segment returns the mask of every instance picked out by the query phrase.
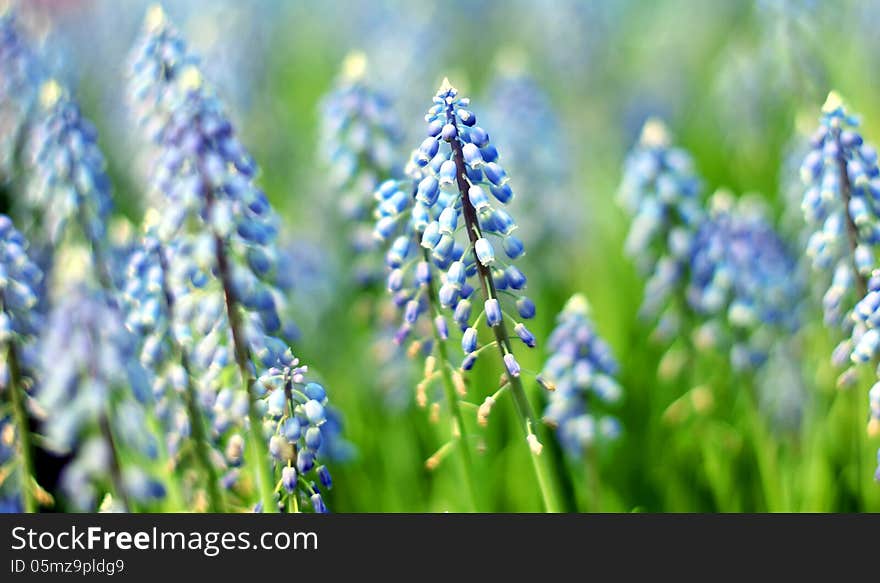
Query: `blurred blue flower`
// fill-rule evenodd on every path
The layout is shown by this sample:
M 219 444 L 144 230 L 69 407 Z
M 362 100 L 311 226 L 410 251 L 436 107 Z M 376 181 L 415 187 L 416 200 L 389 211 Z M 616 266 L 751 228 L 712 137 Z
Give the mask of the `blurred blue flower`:
M 144 489 L 140 485 L 156 481 L 145 473 L 143 460 L 155 460 L 158 455 L 156 437 L 150 433 L 149 418 L 152 398 L 147 375 L 137 359 L 135 338 L 123 325 L 124 319 L 104 292 L 79 284 L 64 294 L 50 315 L 41 340 L 41 373 L 35 394 L 43 419 L 43 432 L 50 447 L 59 452 L 74 452 L 75 458 L 65 467 L 61 487 L 77 510 L 95 510 L 108 491 L 121 499 L 128 498 L 144 502 L 161 497 L 159 486 Z
M 175 106 L 174 100 L 180 97 L 172 90 L 182 71 L 199 64 L 198 59 L 188 51 L 185 41 L 167 17 L 160 6 L 154 5 L 148 10 L 145 25 L 146 33 L 139 36 L 128 57 L 129 79 L 127 88 L 130 106 L 138 123 L 149 140 L 158 140 L 163 129 L 167 124 L 172 111 Z
M 304 383 L 306 368 L 294 357 L 283 337 L 284 329 L 280 312 L 281 297 L 277 288 L 279 263 L 276 242 L 279 220 L 264 193 L 255 185 L 256 165 L 239 139 L 223 108 L 192 59 L 175 54 L 175 62 L 183 64 L 170 75 L 149 75 L 154 87 L 136 87 L 133 93 L 150 96 L 150 107 L 154 107 L 155 131 L 148 136 L 160 147 L 153 185 L 164 197 L 155 231 L 160 242 L 175 253 L 168 275 L 176 295 L 174 331 L 180 345 L 190 352 L 205 401 L 213 410 L 213 430 L 221 435 L 251 427 L 263 415 L 267 451 L 276 470 L 274 480 L 280 475 L 282 462 L 293 458 L 277 456 L 279 451 L 287 451 L 277 432 L 270 432 L 287 404 L 291 420 L 297 414 L 317 430 L 325 421 L 326 394 L 293 404 L 283 390 L 270 390 L 270 381 L 288 388 Z M 171 27 L 160 8 L 148 12 L 144 36 L 163 35 Z M 304 448 L 295 458 L 300 474 L 310 471 L 319 447 Z M 243 382 L 258 378 L 247 391 L 230 391 L 228 366 L 236 365 Z M 226 458 L 231 465 L 240 465 L 242 448 L 235 445 L 234 434 L 227 439 Z M 265 467 L 258 466 L 264 504 L 274 484 L 265 484 Z M 136 69 L 133 84 L 144 84 Z M 149 42 L 141 39 L 137 46 L 149 46 Z M 309 486 L 307 480 L 298 480 L 303 487 Z
M 19 28 L 14 12 L 7 7 L 0 7 L 0 182 L 8 181 L 12 177 L 18 152 L 21 147 L 34 106 L 40 77 L 37 63 L 26 38 Z
M 773 345 L 780 339 L 796 331 L 800 323 L 798 305 L 803 293 L 803 287 L 798 275 L 796 260 L 765 218 L 765 209 L 757 200 L 748 197 L 737 200 L 727 191 L 718 191 L 710 199 L 709 216 L 696 235 L 691 259 L 687 296 L 689 304 L 702 321 L 694 332 L 696 348 L 729 348 L 731 361 L 736 370 L 756 368 L 764 363 Z
M 492 128 L 506 128 L 494 141 L 499 150 L 503 152 L 506 165 L 517 170 L 515 183 L 517 191 L 528 194 L 516 199 L 513 205 L 519 214 L 527 214 L 534 219 L 521 226 L 523 234 L 519 238 L 529 240 L 548 248 L 553 248 L 561 242 L 580 235 L 583 225 L 582 217 L 576 210 L 576 192 L 571 179 L 571 144 L 567 143 L 563 126 L 550 98 L 538 81 L 525 70 L 525 66 L 516 55 L 503 55 L 496 74 L 489 86 L 486 102 L 490 105 L 485 117 Z M 553 261 L 553 253 L 542 253 L 543 257 L 535 268 Z
M 105 160 L 97 143 L 97 133 L 93 125 L 81 115 L 79 107 L 66 90 L 53 80 L 47 80 L 40 88 L 40 114 L 30 137 L 31 169 L 25 202 L 39 219 L 39 224 L 33 228 L 40 231 L 43 240 L 57 246 L 72 240 L 84 240 L 89 246 L 95 271 L 102 285 L 108 289 L 112 288 L 107 232 L 108 219 L 113 207 Z
M 374 203 L 373 194 L 378 184 L 397 174 L 394 163 L 401 137 L 398 121 L 387 98 L 368 84 L 366 55 L 352 52 L 346 59 L 334 88 L 321 102 L 320 149 L 329 173 L 329 179 L 339 198 L 338 205 L 349 229 L 351 246 L 356 255 L 353 271 L 358 282 L 367 284 L 378 278 L 380 269 L 372 260 L 378 243 L 371 235 Z
M 29 257 L 27 241 L 15 228 L 10 218 L 5 215 L 0 215 L 0 342 L 5 343 L 9 342 L 26 343 L 36 334 L 40 327 L 40 315 L 35 309 L 39 302 L 39 292 L 43 275 L 40 269 Z M 0 387 L 7 385 L 6 372 L 4 372 Z
M 706 218 L 700 199 L 701 184 L 694 171 L 692 160 L 686 152 L 671 145 L 669 134 L 664 124 L 652 118 L 645 123 L 639 141 L 627 158 L 618 198 L 633 220 L 625 244 L 625 251 L 634 260 L 641 275 L 647 278 L 641 314 L 646 318 L 659 319 L 655 335 L 667 340 L 677 336 L 682 324 L 684 304 L 683 296 L 696 233 Z
M 549 402 L 544 412 L 544 421 L 555 428 L 560 442 L 570 455 L 579 457 L 588 449 L 605 441 L 614 439 L 620 434 L 620 422 L 612 415 L 602 412 L 607 406 L 619 403 L 623 393 L 615 378 L 618 367 L 609 347 L 597 333 L 591 319 L 589 304 L 583 295 L 578 294 L 570 298 L 557 318 L 557 324 L 548 341 L 549 357 L 539 377 L 539 382 L 549 389 Z
M 28 244 L 6 215 L 0 215 L 0 399 L 10 405 L 11 415 L 4 410 L 0 415 L 0 468 L 13 468 L 20 478 L 15 480 L 0 480 L 0 498 L 12 504 L 21 499 L 25 488 L 32 489 L 31 441 L 21 432 L 30 432 L 27 415 L 29 397 L 28 386 L 22 377 L 32 378 L 35 354 L 33 353 L 35 336 L 41 327 L 41 316 L 38 309 L 42 272 L 28 255 Z

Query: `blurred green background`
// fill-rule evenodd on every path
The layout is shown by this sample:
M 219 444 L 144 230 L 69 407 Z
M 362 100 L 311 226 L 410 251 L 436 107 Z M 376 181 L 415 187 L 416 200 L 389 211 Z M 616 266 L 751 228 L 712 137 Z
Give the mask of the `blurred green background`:
M 519 168 L 508 167 L 519 200 L 510 209 L 532 238 L 524 267 L 539 314 L 532 327 L 540 346 L 518 354 L 525 370 L 539 371 L 545 356 L 542 345 L 564 300 L 577 291 L 588 295 L 599 332 L 609 341 L 620 364 L 624 400 L 617 410 L 624 435 L 590 462 L 569 460 L 579 510 L 614 511 L 880 511 L 880 486 L 873 479 L 879 440 L 866 437 L 868 377 L 849 391 L 837 390 L 829 356 L 838 332 L 822 327 L 820 307 L 809 306 L 803 331 L 756 378 L 734 375 L 724 357 L 702 356 L 687 364 L 677 378 L 662 380 L 656 370 L 667 347 L 652 342 L 637 315 L 643 285 L 621 247 L 629 221 L 614 201 L 625 155 L 649 115 L 664 118 L 679 145 L 691 151 L 707 192 L 724 186 L 738 193 L 758 193 L 769 201 L 782 228 L 799 220 L 797 163 L 789 160 L 800 132 L 812 130 L 828 90 L 837 89 L 861 116 L 867 141 L 880 135 L 880 89 L 875 72 L 880 64 L 880 40 L 872 25 L 880 15 L 877 2 L 759 1 L 755 2 L 515 0 L 381 1 L 225 1 L 166 1 L 165 8 L 198 54 L 261 168 L 261 183 L 287 224 L 283 238 L 297 245 L 304 262 L 292 304 L 302 335 L 294 351 L 323 377 L 344 420 L 345 435 L 358 451 L 350 462 L 333 466 L 335 486 L 328 498 L 332 511 L 436 512 L 462 509 L 462 491 L 452 459 L 429 472 L 423 462 L 442 444 L 444 431 L 413 403 L 413 376 L 383 369 L 372 348 L 376 335 L 363 315 L 363 301 L 347 282 L 342 234 L 334 228 L 334 195 L 319 153 L 319 103 L 333 85 L 344 56 L 354 49 L 367 53 L 371 85 L 393 98 L 406 138 L 400 156 L 421 142 L 422 116 L 444 75 L 469 97 L 478 116 L 510 105 L 492 101 L 492 88 L 506 55 L 516 54 L 549 100 L 560 127 L 551 144 L 567 167 L 560 203 L 578 222 L 576 232 L 560 237 L 553 222 L 518 210 L 522 200 L 547 194 L 517 188 Z M 40 38 L 48 62 L 76 89 L 86 112 L 96 122 L 111 167 L 118 212 L 137 223 L 143 211 L 144 185 L 134 132 L 124 101 L 125 55 L 139 30 L 146 1 L 46 1 L 22 2 L 26 22 Z M 538 511 L 541 507 L 509 398 L 497 405 L 488 428 L 472 427 L 481 444 L 477 464 L 482 507 L 496 511 Z M 469 399 L 478 404 L 497 385 L 498 363 L 485 359 L 477 365 Z M 541 388 L 529 386 L 535 407 L 544 408 Z M 486 126 L 499 141 L 512 128 Z M 549 137 L 537 134 L 532 148 Z

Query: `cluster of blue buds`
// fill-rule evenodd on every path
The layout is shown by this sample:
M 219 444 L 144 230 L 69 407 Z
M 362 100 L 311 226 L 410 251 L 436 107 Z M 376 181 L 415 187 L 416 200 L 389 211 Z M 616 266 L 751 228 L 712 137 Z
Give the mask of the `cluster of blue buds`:
M 162 244 L 174 247 L 176 261 L 170 266 L 193 291 L 204 290 L 218 270 L 229 270 L 235 297 L 248 314 L 247 323 L 268 334 L 280 331 L 279 297 L 273 286 L 277 253 L 274 246 L 278 221 L 264 193 L 253 184 L 257 167 L 238 139 L 221 105 L 205 85 L 193 58 L 188 57 L 160 8 L 156 7 L 148 12 L 145 36 L 172 48 L 144 53 L 159 59 L 172 58 L 172 62 L 148 65 L 149 59 L 139 61 L 132 83 L 136 86 L 131 93 L 150 96 L 156 130 L 151 136 L 162 149 L 154 175 L 156 189 L 166 197 L 155 232 Z M 173 74 L 151 75 L 154 85 L 146 84 L 136 71 L 175 69 Z M 217 265 L 217 244 L 227 249 L 231 265 Z M 204 306 L 207 311 L 222 309 L 222 301 Z M 138 44 L 138 50 L 153 44 L 143 38 Z
M 183 364 L 188 361 L 177 352 L 178 347 L 173 328 L 173 316 L 169 303 L 187 293 L 182 285 L 173 290 L 169 266 L 174 260 L 173 248 L 162 246 L 149 225 L 155 222 L 155 214 L 150 211 L 145 219 L 147 230 L 140 245 L 130 252 L 126 269 L 126 279 L 121 291 L 126 314 L 125 324 L 138 340 L 139 361 L 150 376 L 156 416 L 162 425 L 170 456 L 176 456 L 191 433 L 190 420 L 185 410 L 183 393 L 187 385 L 189 372 Z
M 30 376 L 34 363 L 33 347 L 35 336 L 40 327 L 40 315 L 37 309 L 42 272 L 28 255 L 28 246 L 26 240 L 15 228 L 9 217 L 0 214 L 0 397 L 5 402 L 12 404 L 12 414 L 0 413 L 0 473 L 12 474 L 13 468 L 21 478 L 17 481 L 8 479 L 9 484 L 16 482 L 19 488 L 4 488 L 0 482 L 0 500 L 7 500 L 17 505 L 25 489 L 31 489 L 30 451 L 23 450 L 32 446 L 21 432 L 28 432 L 26 411 L 29 393 L 22 375 Z
M 389 180 L 382 183 L 374 194 L 378 204 L 375 213 L 377 218 L 373 234 L 378 241 L 391 241 L 385 256 L 385 262 L 388 274 L 386 284 L 387 289 L 392 295 L 393 304 L 403 312 L 403 320 L 393 337 L 396 344 L 401 345 L 410 340 L 414 341 L 412 352 L 430 354 L 433 348 L 433 340 L 431 318 L 435 318 L 435 323 L 441 339 L 446 340 L 449 334 L 448 325 L 444 316 L 432 313 L 431 304 L 432 294 L 436 293 L 436 270 L 449 266 L 448 262 L 438 261 L 436 257 L 430 257 L 419 244 L 425 227 L 416 220 L 416 212 L 427 212 L 430 218 L 437 214 L 413 197 L 422 174 L 421 169 L 411 164 L 406 171 L 414 178 L 407 180 Z
M 414 376 L 416 372 L 396 348 L 408 343 L 406 353 L 410 358 L 427 357 L 423 381 L 416 384 L 416 404 L 423 408 L 437 401 L 427 391 L 431 378 L 443 372 L 436 368 L 435 352 L 440 359 L 439 367 L 452 367 L 445 347 L 437 344 L 449 341 L 450 331 L 447 319 L 442 313 L 437 287 L 443 269 L 448 268 L 449 262 L 433 256 L 421 243 L 427 221 L 439 219 L 439 209 L 427 207 L 415 197 L 420 182 L 427 174 L 414 161 L 418 154 L 414 153 L 406 169 L 408 179 L 384 181 L 374 194 L 378 204 L 375 211 L 376 221 L 373 234 L 377 240 L 390 243 L 384 257 L 387 274 L 386 287 L 391 296 L 391 309 L 397 311 L 401 322 L 395 325 L 396 314 L 380 312 L 385 328 L 376 346 L 377 355 L 382 357 L 387 368 L 386 373 L 395 372 L 399 378 L 386 380 L 393 386 Z M 390 336 L 395 346 L 386 346 L 384 335 Z M 460 394 L 464 386 L 460 381 L 460 375 L 455 374 Z M 420 214 L 428 220 L 417 219 Z M 461 254 L 460 246 L 454 253 Z
M 710 198 L 708 218 L 696 235 L 690 265 L 690 278 L 687 289 L 688 304 L 704 322 L 693 332 L 697 348 L 729 348 L 731 361 L 736 370 L 754 369 L 764 363 L 774 343 L 780 336 L 793 333 L 799 326 L 797 306 L 803 292 L 796 261 L 765 217 L 764 207 L 756 200 L 748 197 L 737 200 L 728 191 L 718 191 Z
M 218 436 L 248 427 L 257 432 L 258 409 L 272 410 L 267 401 L 270 395 L 255 381 L 249 391 L 262 402 L 252 403 L 245 391 L 221 387 L 228 365 L 236 364 L 244 381 L 275 374 L 279 371 L 301 370 L 287 343 L 279 337 L 284 334 L 280 313 L 281 296 L 277 288 L 279 259 L 276 241 L 279 220 L 264 193 L 254 184 L 257 168 L 235 132 L 221 104 L 204 81 L 192 58 L 172 52 L 176 63 L 184 64 L 171 75 L 152 75 L 155 88 L 136 87 L 133 93 L 152 96 L 157 122 L 152 138 L 161 149 L 154 175 L 154 187 L 165 196 L 155 234 L 160 242 L 174 253 L 169 275 L 176 302 L 174 332 L 180 342 L 192 355 L 192 364 L 199 377 L 201 394 L 211 408 L 213 429 Z M 148 13 L 145 34 L 151 37 L 169 29 L 164 13 L 158 7 Z M 236 433 L 226 439 L 226 458 L 232 465 L 239 461 Z M 149 55 L 162 59 L 167 53 L 158 49 Z M 271 451 L 274 440 L 267 434 L 268 446 L 262 447 Z M 137 47 L 150 46 L 148 41 L 140 41 Z M 313 506 L 324 508 L 319 497 Z M 234 481 L 234 473 L 230 473 L 230 486 Z
M 366 82 L 367 59 L 363 53 L 352 53 L 345 60 L 336 87 L 321 103 L 321 150 L 329 171 L 332 184 L 339 194 L 339 205 L 344 219 L 350 223 L 352 248 L 359 257 L 354 267 L 357 282 L 368 283 L 377 277 L 377 270 L 367 256 L 377 249 L 377 241 L 371 236 L 374 205 L 373 194 L 378 184 L 396 174 L 394 163 L 401 137 L 397 118 L 388 99 Z
M 655 119 L 645 122 L 639 142 L 627 158 L 618 199 L 632 217 L 632 224 L 625 243 L 625 251 L 635 262 L 640 273 L 648 278 L 645 287 L 645 298 L 641 310 L 644 317 L 658 320 L 656 334 L 663 339 L 671 339 L 680 331 L 684 301 L 681 297 L 685 288 L 695 235 L 706 217 L 700 200 L 701 184 L 694 172 L 692 159 L 684 150 L 671 146 L 669 134 L 663 123 Z
M 94 290 L 84 285 L 75 285 L 63 296 L 50 315 L 42 343 L 41 381 L 37 388 L 36 398 L 43 420 L 43 431 L 50 446 L 59 452 L 74 452 L 76 458 L 65 467 L 61 484 L 72 505 L 79 510 L 96 510 L 108 492 L 113 498 L 113 507 L 131 510 L 124 501 L 150 503 L 165 496 L 164 486 L 146 471 L 150 463 L 158 458 L 161 447 L 145 428 L 150 426 L 152 397 L 147 376 L 137 359 L 135 339 L 124 326 L 124 319 L 104 292 Z
M 107 222 L 113 206 L 105 161 L 97 142 L 97 133 L 93 125 L 82 116 L 79 107 L 55 80 L 47 80 L 40 88 L 41 115 L 33 130 L 30 143 L 33 168 L 31 181 L 27 190 L 27 202 L 40 216 L 44 240 L 57 245 L 70 237 L 70 228 L 77 228 L 92 250 L 95 266 L 103 283 L 110 280 L 107 262 Z
M 15 160 L 33 108 L 37 90 L 39 75 L 36 61 L 27 42 L 19 28 L 14 14 L 5 3 L 0 9 L 0 181 L 7 181 L 14 172 Z
M 150 140 L 158 140 L 180 95 L 173 90 L 181 72 L 198 64 L 198 59 L 187 50 L 185 41 L 167 17 L 160 5 L 154 5 L 148 10 L 145 22 L 146 33 L 139 37 L 129 56 L 129 73 L 128 94 L 131 107 L 138 123 Z
M 535 338 L 521 321 L 535 316 L 535 304 L 523 293 L 527 278 L 513 262 L 525 253 L 524 244 L 514 233 L 518 225 L 503 207 L 514 198 L 506 171 L 500 164 L 498 151 L 490 142 L 488 133 L 476 123 L 476 116 L 469 108 L 469 99 L 460 97 L 457 90 L 444 80 L 425 118 L 428 124 L 427 136 L 414 154 L 413 162 L 423 175 L 416 188 L 412 217 L 415 229 L 421 233 L 419 245 L 429 253 L 431 260 L 442 273 L 438 294 L 439 304 L 453 313 L 453 321 L 462 330 L 463 370 L 471 369 L 478 355 L 477 327 L 482 319 L 489 328 L 499 327 L 505 317 L 512 320 L 516 334 L 529 348 L 535 345 Z M 406 257 L 416 242 L 408 237 L 395 240 L 389 252 L 391 258 Z M 510 376 L 519 376 L 520 369 L 513 354 L 505 347 L 505 365 Z M 500 291 L 514 299 L 516 318 L 502 306 Z M 475 283 L 483 289 L 484 300 L 481 306 L 473 306 Z M 402 196 L 392 193 L 386 206 L 395 205 Z M 413 303 L 412 311 L 418 313 L 418 306 Z
M 41 271 L 28 255 L 28 243 L 20 232 L 16 230 L 10 218 L 5 215 L 0 215 L 0 343 L 5 344 L 13 342 L 17 345 L 27 345 L 39 329 L 40 315 L 36 310 L 43 276 Z M 8 386 L 8 369 L 4 365 L 0 380 L 0 388 Z M 5 352 L 0 358 L 5 363 Z
M 842 326 L 847 333 L 851 321 L 848 316 L 855 304 L 865 295 L 867 278 L 876 266 L 876 247 L 880 240 L 879 206 L 877 200 L 880 184 L 876 149 L 865 143 L 858 131 L 858 119 L 847 113 L 840 96 L 832 91 L 823 107 L 820 127 L 812 137 L 809 151 L 801 167 L 801 177 L 807 188 L 803 196 L 802 209 L 807 222 L 814 229 L 807 245 L 807 253 L 817 271 L 827 274 L 831 282 L 823 299 L 825 318 L 827 325 Z
M 550 99 L 538 82 L 528 73 L 516 55 L 504 55 L 499 66 L 499 70 L 489 87 L 487 103 L 493 104 L 485 116 L 492 128 L 506 128 L 504 134 L 496 137 L 496 145 L 504 153 L 506 165 L 517 169 L 517 190 L 531 195 L 517 198 L 515 207 L 518 212 L 527 214 L 535 220 L 521 226 L 525 233 L 520 238 L 549 245 L 577 235 L 582 223 L 577 212 L 573 212 L 571 201 L 571 163 L 562 125 Z M 549 253 L 541 261 L 542 265 L 555 254 Z
M 615 439 L 620 434 L 620 423 L 614 416 L 597 412 L 595 408 L 617 404 L 621 399 L 622 391 L 615 378 L 618 366 L 607 343 L 598 335 L 590 316 L 590 309 L 587 299 L 580 293 L 570 298 L 557 318 L 557 324 L 548 341 L 549 357 L 539 377 L 539 382 L 550 390 L 549 402 L 543 415 L 544 421 L 555 428 L 560 442 L 571 456 L 581 456 L 585 450 L 604 441 Z
M 306 380 L 307 369 L 288 351 L 284 356 L 284 360 L 266 370 L 257 381 L 264 393 L 264 432 L 270 436 L 269 451 L 276 468 L 280 471 L 281 501 L 287 500 L 293 504 L 299 504 L 297 497 L 310 501 L 314 512 L 328 512 L 321 493 L 332 487 L 332 480 L 328 469 L 318 461 L 332 444 L 330 415 L 326 408 L 327 392 L 321 384 Z

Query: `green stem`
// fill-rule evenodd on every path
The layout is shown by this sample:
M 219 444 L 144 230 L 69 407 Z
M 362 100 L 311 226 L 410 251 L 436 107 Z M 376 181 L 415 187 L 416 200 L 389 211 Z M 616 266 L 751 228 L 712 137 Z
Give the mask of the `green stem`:
M 102 412 L 99 419 L 99 425 L 101 433 L 109 448 L 110 458 L 110 475 L 112 487 L 117 497 L 121 500 L 126 512 L 133 512 L 134 510 L 126 490 L 122 474 L 121 464 L 115 439 L 107 417 L 106 413 Z
M 755 383 L 747 383 L 741 392 L 744 396 L 746 412 L 751 435 L 751 439 L 763 492 L 767 512 L 778 512 L 783 511 L 782 495 L 779 489 L 778 452 L 777 443 L 771 437 L 765 425 L 765 421 L 760 412 L 756 400 L 751 393 Z
M 440 361 L 439 365 L 446 399 L 455 424 L 458 430 L 458 441 L 461 454 L 461 466 L 464 477 L 465 487 L 469 505 L 473 509 L 477 509 L 476 496 L 477 491 L 472 460 L 469 443 L 469 434 L 465 424 L 454 382 L 448 367 L 449 360 L 446 343 L 442 338 L 436 322 L 432 320 L 432 328 Z M 439 315 L 437 300 L 433 283 L 429 283 L 429 299 L 435 314 Z
M 528 400 L 520 377 L 507 374 L 521 427 L 526 438 L 536 477 L 546 512 L 560 512 L 561 508 L 556 493 L 547 459 L 528 443 L 528 439 L 540 428 L 537 418 Z M 450 141 L 456 168 L 456 181 L 462 200 L 463 214 L 471 246 L 482 236 L 475 208 L 469 198 L 469 189 L 461 143 L 456 137 Z M 497 294 L 491 272 L 479 261 L 475 261 L 484 299 L 497 299 Z M 503 317 L 501 322 L 492 328 L 503 365 L 505 355 L 512 352 L 511 343 Z M 456 125 L 455 116 L 450 114 L 446 117 L 452 124 Z
M 538 484 L 544 504 L 545 510 L 552 513 L 563 512 L 556 494 L 547 457 L 536 451 L 529 445 L 529 450 Z M 537 419 L 529 403 L 519 377 L 513 377 L 507 374 L 518 415 L 526 438 L 536 432 L 539 426 Z M 503 348 L 499 347 L 502 358 L 505 353 Z M 500 332 L 496 329 L 496 338 L 500 336 Z
M 277 508 L 275 503 L 271 470 L 268 463 L 269 456 L 268 447 L 262 436 L 262 421 L 256 405 L 257 396 L 251 391 L 252 380 L 248 364 L 249 360 L 249 352 L 245 342 L 241 317 L 232 285 L 230 268 L 224 242 L 220 236 L 215 235 L 215 251 L 219 275 L 223 289 L 227 315 L 232 335 L 236 362 L 240 373 L 243 391 L 249 396 L 247 414 L 250 427 L 248 434 L 248 442 L 252 467 L 255 468 L 255 477 L 264 512 L 276 512 Z
M 25 513 L 35 513 L 38 509 L 38 504 L 34 492 L 34 472 L 33 449 L 25 404 L 26 398 L 21 372 L 14 344 L 10 341 L 7 345 L 7 358 L 10 376 L 10 384 L 9 389 L 18 436 L 18 448 L 21 461 L 21 489 Z
M 585 453 L 585 460 L 586 479 L 590 492 L 590 498 L 589 507 L 591 512 L 601 512 L 601 485 L 599 477 L 598 468 L 597 452 L 594 445 L 589 445 Z

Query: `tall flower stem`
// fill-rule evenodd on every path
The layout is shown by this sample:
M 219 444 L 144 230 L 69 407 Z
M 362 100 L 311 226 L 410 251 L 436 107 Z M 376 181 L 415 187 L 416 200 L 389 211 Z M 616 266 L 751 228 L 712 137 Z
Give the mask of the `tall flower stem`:
M 446 341 L 442 338 L 435 319 L 432 319 L 432 328 L 440 363 L 440 371 L 445 395 L 454 423 L 454 429 L 461 453 L 461 469 L 463 474 L 469 504 L 472 509 L 478 509 L 476 494 L 477 493 L 473 462 L 471 455 L 469 433 L 466 427 L 456 391 L 455 384 L 448 366 L 449 359 Z M 440 314 L 437 294 L 433 280 L 428 283 L 428 297 L 432 311 L 436 317 Z M 425 260 L 428 261 L 427 251 L 424 251 Z
M 25 512 L 34 514 L 38 509 L 38 504 L 34 492 L 34 472 L 33 449 L 25 404 L 25 394 L 22 376 L 14 343 L 10 342 L 6 346 L 10 381 L 8 389 L 10 393 L 14 419 L 18 430 L 18 451 L 21 463 L 21 491 Z
M 858 245 L 858 229 L 849 210 L 852 197 L 851 190 L 852 186 L 850 182 L 846 161 L 843 154 L 844 150 L 841 141 L 840 132 L 835 139 L 838 150 L 838 167 L 840 175 L 840 182 L 841 194 L 844 210 L 847 239 L 850 249 L 850 257 L 853 261 L 853 266 L 858 302 L 867 295 L 868 285 L 867 278 L 859 270 L 854 260 L 856 249 Z M 861 452 L 861 432 L 856 429 L 854 446 L 856 451 L 855 462 L 857 479 L 860 480 L 862 473 Z M 875 370 L 879 363 L 877 357 L 873 357 L 872 362 Z
M 255 469 L 255 476 L 264 512 L 277 512 L 274 496 L 273 477 L 267 462 L 269 457 L 268 447 L 262 435 L 262 419 L 256 405 L 257 397 L 252 390 L 254 379 L 249 366 L 250 357 L 244 334 L 244 328 L 233 286 L 231 269 L 226 246 L 222 237 L 215 232 L 213 235 L 218 276 L 223 289 L 225 308 L 231 332 L 236 363 L 240 374 L 243 392 L 248 396 L 247 414 L 250 430 L 248 434 L 248 444 L 252 464 Z M 214 203 L 214 195 L 207 181 L 203 185 L 203 194 L 206 206 L 206 216 L 211 216 Z M 210 175 L 204 168 L 200 168 L 200 174 L 205 177 Z
M 109 447 L 109 453 L 110 475 L 112 487 L 115 491 L 117 497 L 121 500 L 126 512 L 134 512 L 126 490 L 122 474 L 121 464 L 114 435 L 109 423 L 106 412 L 100 414 L 99 425 L 100 430 L 103 438 Z
M 242 381 L 243 390 L 248 396 L 248 408 L 247 412 L 250 429 L 248 433 L 248 441 L 251 457 L 251 463 L 254 464 L 258 489 L 264 512 L 276 512 L 273 487 L 273 480 L 268 463 L 269 454 L 267 445 L 262 437 L 262 419 L 256 405 L 256 398 L 251 389 L 253 381 L 249 366 L 249 351 L 245 342 L 241 316 L 237 308 L 237 301 L 232 285 L 231 271 L 223 239 L 215 234 L 215 250 L 218 272 L 224 292 L 226 311 L 232 335 L 235 357 Z M 212 199 L 208 196 L 209 206 Z
M 456 182 L 462 198 L 463 214 L 468 236 L 472 246 L 482 237 L 475 208 L 471 202 L 468 193 L 469 189 L 461 143 L 456 139 L 451 139 L 451 144 L 456 171 Z M 529 447 L 536 477 L 546 512 L 561 512 L 560 506 L 546 456 L 541 456 L 537 448 Z M 526 394 L 520 377 L 507 374 L 520 423 L 527 439 L 533 438 L 540 425 Z M 497 293 L 491 273 L 480 261 L 475 261 L 484 299 L 497 299 Z M 501 358 L 512 353 L 511 341 L 503 318 L 498 324 L 492 328 Z
M 841 140 L 839 133 L 834 140 L 840 153 L 837 158 L 840 178 L 840 183 L 841 195 L 844 211 L 847 241 L 849 245 L 850 251 L 849 257 L 853 260 L 853 266 L 857 295 L 859 299 L 863 298 L 867 292 L 867 278 L 861 274 L 857 266 L 854 261 L 858 244 L 858 228 L 853 219 L 849 210 L 852 197 L 849 176 L 846 161 L 843 154 L 844 150 Z
M 188 355 L 184 347 L 179 344 L 172 334 L 170 336 L 180 359 L 180 364 L 184 371 L 186 379 L 184 390 L 184 402 L 190 422 L 196 462 L 199 466 L 206 479 L 206 488 L 210 512 L 222 512 L 224 508 L 223 498 L 219 488 L 217 471 L 210 460 L 207 434 L 205 428 L 205 422 L 199 404 Z M 169 322 L 174 322 L 175 301 L 164 277 L 163 276 L 163 294 L 166 304 Z M 159 264 L 164 274 L 168 274 L 168 266 L 161 247 L 158 252 Z
M 593 445 L 586 449 L 584 464 L 587 482 L 590 493 L 589 507 L 591 512 L 599 512 L 601 509 L 601 484 L 598 471 L 598 453 Z

